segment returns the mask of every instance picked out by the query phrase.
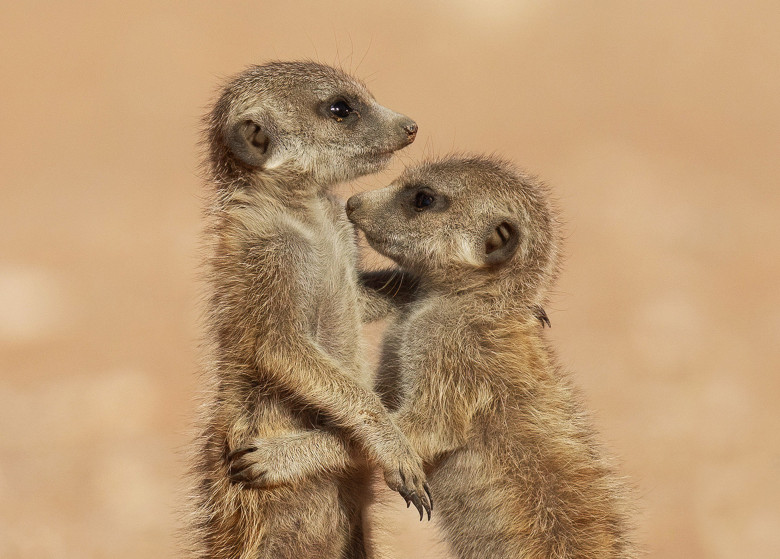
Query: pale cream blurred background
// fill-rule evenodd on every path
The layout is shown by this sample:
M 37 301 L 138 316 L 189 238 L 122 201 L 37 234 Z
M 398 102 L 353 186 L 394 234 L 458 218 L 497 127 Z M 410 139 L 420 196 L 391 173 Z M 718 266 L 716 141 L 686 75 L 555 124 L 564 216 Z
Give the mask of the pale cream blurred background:
M 221 80 L 248 64 L 273 59 L 312 58 L 342 66 L 366 80 L 381 102 L 418 120 L 419 138 L 390 171 L 343 189 L 345 193 L 383 185 L 407 162 L 456 149 L 501 153 L 546 178 L 553 187 L 567 224 L 567 261 L 549 312 L 555 346 L 585 393 L 605 443 L 637 489 L 639 538 L 651 558 L 767 558 L 780 556 L 780 289 L 780 10 L 776 2 L 592 2 L 458 0 L 447 2 L 126 2 L 100 6 L 84 3 L 4 2 L 0 14 L 0 479 L 0 558 L 94 558 L 175 557 L 178 495 L 197 388 L 199 213 L 203 188 L 198 175 L 198 122 Z M 392 499 L 392 514 L 377 511 L 401 557 L 437 556 L 434 531 Z

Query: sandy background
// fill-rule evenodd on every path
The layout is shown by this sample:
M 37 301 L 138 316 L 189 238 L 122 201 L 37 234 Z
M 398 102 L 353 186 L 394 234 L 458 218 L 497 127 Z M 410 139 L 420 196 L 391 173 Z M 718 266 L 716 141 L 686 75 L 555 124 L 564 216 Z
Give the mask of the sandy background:
M 780 557 L 780 288 L 780 13 L 775 2 L 588 2 L 455 0 L 447 3 L 353 2 L 133 2 L 87 7 L 87 3 L 3 2 L 0 21 L 0 558 L 89 558 L 174 557 L 177 497 L 197 386 L 199 208 L 202 189 L 197 169 L 199 119 L 221 80 L 252 62 L 306 57 L 340 65 L 366 79 L 379 101 L 418 120 L 418 140 L 391 171 L 345 188 L 346 193 L 384 185 L 406 161 L 455 149 L 502 152 L 552 183 L 567 223 L 567 261 L 549 312 L 555 346 L 587 396 L 605 442 L 637 488 L 639 537 L 651 558 Z M 398 498 L 391 513 L 376 511 L 391 530 L 399 556 L 437 556 L 432 528 L 416 524 Z

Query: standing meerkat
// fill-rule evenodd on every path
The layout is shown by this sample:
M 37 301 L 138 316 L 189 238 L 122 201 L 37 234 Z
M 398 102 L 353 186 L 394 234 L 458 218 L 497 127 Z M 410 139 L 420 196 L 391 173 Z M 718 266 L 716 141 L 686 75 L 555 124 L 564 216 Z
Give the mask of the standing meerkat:
M 370 245 L 419 279 L 418 294 L 386 332 L 379 374 L 381 391 L 397 422 L 425 462 L 445 538 L 460 559 L 531 558 L 634 558 L 621 484 L 602 456 L 579 398 L 543 336 L 538 312 L 557 274 L 559 235 L 545 188 L 538 181 L 498 159 L 483 157 L 452 157 L 411 168 L 389 187 L 350 198 L 346 206 L 350 218 L 365 234 Z M 308 445 L 321 448 L 328 434 L 310 435 Z M 345 451 L 328 454 L 338 463 Z M 341 443 L 329 438 L 334 449 Z
M 395 151 L 413 142 L 418 127 L 411 119 L 379 105 L 364 85 L 339 70 L 312 62 L 280 62 L 251 67 L 229 82 L 206 119 L 207 169 L 214 192 L 208 212 L 211 250 L 207 266 L 209 293 L 206 322 L 211 361 L 207 371 L 214 381 L 200 439 L 194 527 L 197 557 L 226 559 L 363 557 L 360 498 L 367 471 L 362 457 L 382 468 L 388 485 L 420 510 L 431 509 L 422 462 L 371 389 L 372 379 L 364 360 L 360 336 L 361 316 L 377 312 L 357 283 L 355 229 L 346 219 L 343 205 L 329 193 L 333 184 L 383 169 Z M 351 460 L 337 468 L 319 468 L 293 485 L 281 485 L 255 450 L 264 437 L 301 434 L 310 428 L 331 433 L 351 448 Z

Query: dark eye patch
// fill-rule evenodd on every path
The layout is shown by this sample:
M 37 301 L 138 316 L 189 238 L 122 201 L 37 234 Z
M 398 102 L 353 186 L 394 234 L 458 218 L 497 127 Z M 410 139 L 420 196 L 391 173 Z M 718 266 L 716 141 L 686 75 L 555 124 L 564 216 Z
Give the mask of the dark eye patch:
M 404 187 L 398 195 L 398 201 L 410 216 L 427 211 L 434 211 L 438 212 L 446 210 L 449 205 L 449 200 L 445 195 L 424 184 L 418 183 L 410 183 Z
M 422 211 L 433 205 L 435 201 L 435 197 L 431 193 L 421 190 L 416 193 L 414 201 L 414 205 L 417 211 Z

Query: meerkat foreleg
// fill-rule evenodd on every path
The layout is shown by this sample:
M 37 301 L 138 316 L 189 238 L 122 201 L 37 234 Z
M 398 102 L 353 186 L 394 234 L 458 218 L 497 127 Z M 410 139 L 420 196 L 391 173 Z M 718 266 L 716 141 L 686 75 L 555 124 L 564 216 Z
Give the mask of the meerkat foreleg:
M 460 398 L 448 400 L 445 410 L 439 410 L 433 392 L 425 383 L 420 383 L 403 401 L 399 409 L 390 414 L 393 424 L 402 431 L 414 449 L 426 464 L 432 464 L 442 455 L 462 447 L 468 436 L 474 416 L 492 400 L 489 391 L 485 388 L 463 393 Z M 353 450 L 347 442 L 330 432 L 320 430 L 266 438 L 258 441 L 257 461 L 269 468 L 277 468 L 276 474 L 265 474 L 279 483 L 293 483 L 301 476 L 314 474 L 318 471 L 344 471 L 354 457 Z M 283 455 L 291 459 L 288 464 L 281 464 Z M 421 379 L 431 378 L 420 374 Z
M 422 515 L 422 510 L 430 511 L 431 504 L 422 463 L 402 432 L 392 422 L 377 395 L 361 387 L 341 372 L 329 356 L 312 344 L 294 343 L 288 338 L 286 345 L 277 339 L 274 347 L 258 351 L 258 361 L 261 369 L 275 372 L 276 382 L 287 387 L 303 400 L 306 405 L 315 406 L 325 412 L 335 425 L 347 429 L 369 454 L 370 459 L 382 467 L 387 485 L 415 504 Z M 246 447 L 235 449 L 231 461 L 239 460 L 244 469 L 235 473 L 244 481 L 251 481 L 253 473 L 263 474 L 262 458 L 255 455 L 256 449 L 261 448 L 263 439 L 258 438 L 250 441 Z M 254 463 L 260 465 L 247 470 L 246 463 Z M 298 356 L 295 363 L 290 362 L 289 355 Z
M 233 452 L 235 458 L 231 467 L 231 476 L 238 481 L 250 481 L 254 485 L 261 487 L 284 485 L 294 485 L 309 477 L 314 477 L 326 472 L 340 474 L 347 471 L 358 457 L 348 443 L 344 439 L 333 433 L 319 430 L 313 430 L 301 433 L 271 437 L 256 441 L 257 446 Z M 399 491 L 408 504 L 414 504 L 420 514 L 421 521 L 425 511 L 430 521 L 433 502 L 430 489 L 425 482 L 423 487 L 429 506 L 425 506 L 422 498 L 411 492 Z M 252 454 L 251 460 L 244 460 L 248 453 Z
M 347 430 L 368 454 L 370 459 L 382 467 L 387 485 L 402 494 L 419 495 L 425 508 L 429 508 L 423 490 L 425 476 L 419 458 L 400 430 L 393 423 L 377 395 L 359 385 L 342 372 L 331 358 L 314 344 L 288 338 L 285 344 L 281 339 L 271 342 L 257 352 L 260 368 L 274 374 L 276 382 L 301 399 L 305 405 L 315 407 L 326 413 L 333 424 Z M 296 356 L 295 362 L 291 362 L 290 355 Z
M 433 466 L 439 457 L 463 447 L 468 438 L 474 416 L 492 400 L 486 387 L 475 386 L 475 390 L 462 393 L 460 398 L 448 400 L 446 409 L 439 409 L 435 399 L 435 391 L 424 380 L 432 377 L 424 375 L 415 375 L 420 381 L 404 400 L 400 408 L 391 415 L 394 424 L 399 427 L 426 465 Z M 259 441 L 255 456 L 258 474 L 264 484 L 295 484 L 305 477 L 325 471 L 341 473 L 347 470 L 351 461 L 355 459 L 354 451 L 347 442 L 333 433 L 320 430 L 268 438 Z M 413 496 L 402 493 L 407 502 L 413 502 L 422 515 L 422 510 Z M 433 500 L 428 492 L 428 497 L 432 508 Z M 249 467 L 246 462 L 240 462 L 243 467 Z M 429 488 L 424 484 L 427 493 Z
M 334 473 L 345 473 L 356 458 L 354 451 L 344 439 L 331 432 L 319 430 L 256 440 L 252 446 L 234 452 L 230 473 L 234 480 L 248 482 L 261 487 L 284 485 L 294 485 L 309 477 L 320 475 L 325 472 Z M 465 443 L 470 425 L 468 418 L 474 414 L 465 409 L 446 414 L 420 413 L 412 405 L 408 405 L 392 415 L 426 464 L 433 465 L 439 457 L 462 447 Z M 426 482 L 423 486 L 430 507 L 425 507 L 417 495 L 399 491 L 406 501 L 415 505 L 422 521 L 424 508 L 430 519 L 434 501 Z
M 363 311 L 363 323 L 369 323 L 382 319 L 393 313 L 401 306 L 413 302 L 419 287 L 419 278 L 407 271 L 397 268 L 390 268 L 379 270 L 364 270 L 359 272 L 359 280 L 361 303 Z M 542 326 L 551 327 L 551 323 L 545 310 L 541 305 L 533 305 L 529 309 Z
M 267 487 L 286 484 L 293 485 L 306 479 L 320 475 L 346 472 L 360 457 L 346 440 L 334 433 L 322 430 L 308 431 L 254 440 L 255 445 L 234 451 L 229 458 L 231 462 L 229 473 L 233 480 L 250 483 L 256 487 Z

